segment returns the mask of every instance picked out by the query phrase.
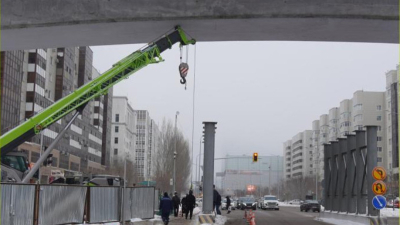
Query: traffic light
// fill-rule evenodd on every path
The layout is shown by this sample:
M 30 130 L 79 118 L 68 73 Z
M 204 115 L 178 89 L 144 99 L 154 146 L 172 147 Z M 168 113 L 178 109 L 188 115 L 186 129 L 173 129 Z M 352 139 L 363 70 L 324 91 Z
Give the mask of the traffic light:
M 257 162 L 258 160 L 258 153 L 253 153 L 253 162 Z

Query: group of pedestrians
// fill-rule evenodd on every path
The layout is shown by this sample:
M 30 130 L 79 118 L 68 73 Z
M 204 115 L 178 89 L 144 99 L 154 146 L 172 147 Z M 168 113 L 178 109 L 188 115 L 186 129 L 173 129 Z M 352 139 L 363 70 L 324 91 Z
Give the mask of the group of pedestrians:
M 172 199 L 169 197 L 167 192 L 164 193 L 164 197 L 161 200 L 159 209 L 161 210 L 162 214 L 162 219 L 165 225 L 168 225 L 169 221 L 169 216 L 172 210 L 174 213 L 174 217 L 178 217 L 180 205 L 182 209 L 182 218 L 185 213 L 185 217 L 187 220 L 188 216 L 192 220 L 193 210 L 195 207 L 195 197 L 192 190 L 190 190 L 188 194 L 180 200 L 180 199 L 177 192 L 175 192 L 173 197 L 172 198 Z
M 222 198 L 218 191 L 215 189 L 215 185 L 212 187 L 214 188 L 213 195 L 213 209 L 216 215 L 221 215 L 220 207 L 221 207 L 222 202 Z M 231 201 L 229 196 L 226 196 L 226 209 L 229 211 L 226 213 L 230 214 L 231 210 Z

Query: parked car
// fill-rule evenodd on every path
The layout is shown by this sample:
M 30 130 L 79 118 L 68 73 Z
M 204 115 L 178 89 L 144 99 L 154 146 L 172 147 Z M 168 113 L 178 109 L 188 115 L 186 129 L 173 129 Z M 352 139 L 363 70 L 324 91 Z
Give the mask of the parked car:
M 261 208 L 265 210 L 268 209 L 272 209 L 279 210 L 279 203 L 277 197 L 272 195 L 266 195 L 265 197 L 264 195 L 263 201 L 261 207 Z
M 321 209 L 321 206 L 318 201 L 314 200 L 307 200 L 303 202 L 300 206 L 300 211 L 303 212 L 301 211 L 309 212 L 307 211 L 312 210 L 314 212 L 318 211 L 319 213 Z
M 231 209 L 234 210 L 237 208 L 237 204 L 238 204 L 237 200 L 232 200 L 231 205 Z
M 242 197 L 240 198 L 239 199 L 238 208 L 242 210 L 247 209 L 251 209 L 256 210 L 256 205 L 257 203 L 254 198 L 250 197 Z
M 304 202 L 303 201 L 299 199 L 296 199 L 289 201 L 289 204 L 294 205 L 300 205 Z

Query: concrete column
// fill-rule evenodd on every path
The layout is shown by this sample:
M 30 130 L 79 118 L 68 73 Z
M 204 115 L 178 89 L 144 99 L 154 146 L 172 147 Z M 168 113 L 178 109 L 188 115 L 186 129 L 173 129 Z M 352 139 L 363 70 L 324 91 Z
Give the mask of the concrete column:
M 372 204 L 372 200 L 375 195 L 372 190 L 372 186 L 374 182 L 374 180 L 372 176 L 372 171 L 377 165 L 377 127 L 375 126 L 366 126 L 367 132 L 367 163 L 366 172 L 367 188 L 366 186 L 368 197 L 368 215 L 371 216 L 378 216 L 379 211 L 374 208 Z
M 366 208 L 365 187 L 365 166 L 364 168 L 365 162 L 365 155 L 363 152 L 366 147 L 365 132 L 366 131 L 356 131 L 356 150 L 355 154 L 356 158 L 356 169 L 357 177 L 356 175 L 357 180 L 356 183 L 357 205 L 357 209 L 356 213 L 359 214 L 366 214 Z
M 339 144 L 337 141 L 333 141 L 331 142 L 332 146 L 332 155 L 331 159 L 332 175 L 333 173 L 332 179 L 333 177 L 332 184 L 332 207 L 332 211 L 339 211 L 339 207 L 338 188 L 338 172 L 339 168 L 338 163 Z
M 324 202 L 325 210 L 328 211 L 332 210 L 331 203 L 331 194 L 330 194 L 332 189 L 331 186 L 331 176 L 332 176 L 330 164 L 331 151 L 331 147 L 333 147 L 329 144 L 324 144 L 324 193 L 323 198 L 324 196 Z
M 356 162 L 354 157 L 355 153 L 356 145 L 356 139 L 355 135 L 347 135 L 347 140 L 348 138 L 347 145 L 348 145 L 347 150 L 346 160 L 347 162 L 347 170 L 348 174 L 346 180 L 346 184 L 348 184 L 344 187 L 347 189 L 347 212 L 350 213 L 355 213 L 356 211 L 356 199 L 357 201 L 356 194 L 356 170 L 355 172 L 356 166 Z
M 344 187 L 346 183 L 345 182 L 346 176 L 348 175 L 347 172 L 346 154 L 347 146 L 347 139 L 345 138 L 339 138 L 339 153 L 338 162 L 339 166 L 338 177 L 339 175 L 338 182 L 338 195 L 339 201 L 338 205 L 339 205 L 338 211 L 343 212 L 347 212 L 346 195 L 346 190 Z
M 214 174 L 214 162 L 215 134 L 216 126 L 217 122 L 203 122 L 204 126 L 204 170 L 203 174 L 204 174 L 203 197 L 203 214 L 211 214 L 213 210 L 213 196 Z

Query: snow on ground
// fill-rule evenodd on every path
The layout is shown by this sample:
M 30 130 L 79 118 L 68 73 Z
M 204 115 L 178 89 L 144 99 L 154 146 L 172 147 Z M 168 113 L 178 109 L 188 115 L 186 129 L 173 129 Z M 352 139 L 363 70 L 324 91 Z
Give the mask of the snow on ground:
M 224 225 L 227 220 L 227 217 L 226 216 L 218 215 L 215 217 L 215 221 L 214 225 Z
M 364 225 L 361 223 L 354 222 L 342 220 L 330 218 L 320 218 L 319 220 L 324 222 L 338 225 Z
M 162 220 L 161 216 L 157 215 L 154 215 L 154 218 L 149 220 L 150 221 L 161 221 Z
M 380 211 L 381 216 L 392 217 L 399 217 L 399 213 L 400 213 L 398 208 L 393 211 L 393 208 L 385 208 L 381 210 Z
M 196 207 L 195 209 L 194 207 L 193 214 L 194 215 L 196 215 L 200 213 L 201 211 L 202 210 L 198 207 Z
M 300 207 L 300 205 L 290 204 L 286 202 L 279 202 L 279 204 L 278 202 L 279 206 L 290 207 Z
M 138 218 L 133 218 L 129 221 L 134 222 L 139 222 L 144 221 L 142 219 Z

